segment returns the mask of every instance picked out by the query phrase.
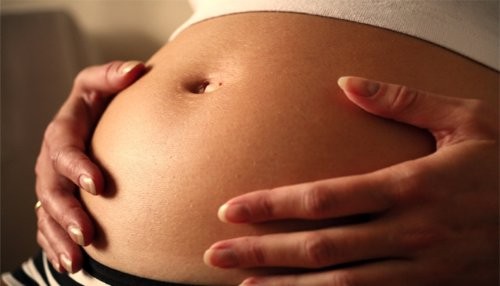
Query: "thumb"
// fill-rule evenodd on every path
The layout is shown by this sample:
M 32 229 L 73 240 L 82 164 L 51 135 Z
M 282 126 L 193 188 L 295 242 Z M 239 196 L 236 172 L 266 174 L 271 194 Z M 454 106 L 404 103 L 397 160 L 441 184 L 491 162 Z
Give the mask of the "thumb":
M 102 65 L 87 67 L 78 74 L 74 82 L 73 88 L 69 97 L 57 114 L 69 118 L 82 118 L 88 114 L 93 125 L 100 117 L 109 102 L 115 94 L 121 91 L 133 83 L 145 73 L 148 69 L 145 64 L 139 61 L 115 61 Z M 80 123 L 84 123 L 84 120 L 79 120 Z
M 131 84 L 140 77 L 148 70 L 145 64 L 139 61 L 114 61 L 101 65 L 88 67 L 81 71 L 76 77 L 73 92 L 77 95 L 83 92 L 94 91 L 105 97 L 112 95 L 122 90 Z
M 482 123 L 484 104 L 478 100 L 456 98 L 436 94 L 411 88 L 401 85 L 385 83 L 351 76 L 339 78 L 338 84 L 350 100 L 364 110 L 375 115 L 391 119 L 429 130 L 435 138 L 438 146 L 457 142 L 483 135 L 482 128 L 478 128 Z

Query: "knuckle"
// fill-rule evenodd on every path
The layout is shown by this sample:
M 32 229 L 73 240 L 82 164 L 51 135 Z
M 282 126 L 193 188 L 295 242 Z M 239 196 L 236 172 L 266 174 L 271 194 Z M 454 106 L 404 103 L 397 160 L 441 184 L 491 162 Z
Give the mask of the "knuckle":
M 58 149 L 54 150 L 50 156 L 52 162 L 52 166 L 53 166 L 55 170 L 64 171 L 62 172 L 72 174 L 77 177 L 79 173 L 79 168 L 81 167 L 83 162 L 86 160 L 86 156 L 82 153 L 80 151 L 77 147 L 71 146 L 65 146 Z
M 78 216 L 81 211 L 81 206 L 77 205 L 79 204 L 68 199 L 64 204 L 59 204 L 49 208 L 50 200 L 50 194 L 46 194 L 40 198 L 43 207 L 37 213 L 37 218 L 38 226 L 41 230 L 45 227 L 52 228 L 56 225 L 64 229 L 74 221 L 79 221 Z
M 305 216 L 313 218 L 316 217 L 321 217 L 328 213 L 332 208 L 332 204 L 331 200 L 328 196 L 328 190 L 324 187 L 318 184 L 314 184 L 309 188 L 305 188 L 303 191 L 303 198 L 302 200 L 303 204 L 302 208 Z
M 478 116 L 482 114 L 487 110 L 488 110 L 488 107 L 484 101 L 477 99 L 467 99 L 465 100 L 467 109 L 469 113 L 469 114 L 473 115 Z
M 319 267 L 328 266 L 332 261 L 334 255 L 338 255 L 338 251 L 335 251 L 332 243 L 324 236 L 320 234 L 314 233 L 309 233 L 305 238 L 303 242 L 303 250 L 305 259 L 309 263 L 311 267 Z
M 404 112 L 414 106 L 417 99 L 423 95 L 422 93 L 415 89 L 410 88 L 405 86 L 397 86 L 396 90 L 394 93 L 394 95 L 389 103 L 389 108 L 393 114 L 398 114 Z
M 57 195 L 57 189 L 55 188 L 50 187 L 44 184 L 37 182 L 36 191 L 37 197 L 43 206 L 39 209 L 43 211 L 38 211 L 36 212 L 37 214 L 42 213 L 49 213 L 50 207 L 52 205 L 53 197 Z
M 458 109 L 457 112 L 460 112 L 461 119 L 466 123 L 474 125 L 477 125 L 481 123 L 481 117 L 482 119 L 484 113 L 487 112 L 487 108 L 484 106 L 482 101 L 481 100 L 473 99 L 466 99 L 468 100 L 464 100 L 464 103 L 463 108 Z
M 40 230 L 38 230 L 36 236 L 37 243 L 42 247 L 45 247 L 45 241 L 43 237 L 43 235 Z
M 421 203 L 431 199 L 433 193 L 437 193 L 432 191 L 432 179 L 428 177 L 429 171 L 424 166 L 417 164 L 406 164 L 404 165 L 400 165 L 393 169 L 392 176 L 390 179 L 392 192 L 391 197 L 393 205 L 401 205 Z M 427 183 L 430 179 L 431 183 Z
M 46 129 L 44 133 L 44 142 L 45 142 L 49 145 L 52 140 L 53 142 L 53 138 L 57 137 L 59 132 L 57 131 L 59 130 L 61 126 L 61 122 L 59 120 L 55 119 L 48 124 Z
M 50 155 L 50 159 L 52 162 L 52 166 L 56 169 L 58 169 L 59 166 L 65 166 L 65 161 L 66 163 L 65 157 L 65 153 L 66 155 L 69 150 L 68 151 L 68 147 L 65 147 L 54 150 Z
M 340 271 L 340 272 L 332 274 L 331 279 L 331 281 L 332 285 L 345 286 L 359 286 L 361 285 L 356 278 L 355 274 L 354 276 L 350 271 Z
M 259 197 L 257 207 L 258 205 L 259 211 L 257 212 L 261 213 L 262 217 L 269 218 L 274 217 L 275 211 L 274 205 L 270 197 L 273 191 L 274 190 L 268 190 L 270 191 L 265 191 L 264 195 Z
M 260 265 L 266 265 L 267 260 L 261 244 L 259 243 L 257 239 L 250 239 L 249 244 L 248 257 L 251 263 L 252 264 L 257 266 Z
M 35 176 L 38 178 L 40 177 L 43 172 L 43 165 L 45 165 L 41 162 L 46 159 L 45 158 L 41 152 L 37 157 L 34 169 Z
M 84 87 L 89 78 L 89 76 L 96 67 L 97 66 L 87 66 L 87 67 L 81 70 L 76 76 L 73 81 L 73 88 L 76 89 L 83 89 L 83 85 Z
M 48 226 L 50 222 L 49 223 L 50 217 L 46 215 L 44 215 L 39 214 L 40 212 L 39 210 L 37 213 L 37 226 L 39 230 L 44 230 L 46 226 Z
M 89 67 L 88 67 L 78 72 L 78 73 L 74 79 L 73 82 L 73 88 L 77 88 L 81 86 L 83 82 L 85 82 L 86 75 L 89 69 Z
M 50 198 L 50 192 L 48 188 L 40 188 L 40 192 L 38 194 L 38 199 L 41 203 L 42 205 L 40 209 L 41 210 L 45 211 L 47 206 L 49 205 L 51 201 Z M 42 212 L 37 211 L 38 216 L 43 216 L 39 214 Z
M 60 165 L 63 157 L 64 151 L 65 150 L 59 149 L 55 149 L 57 150 L 53 150 L 53 151 L 50 155 L 50 160 L 52 161 L 52 165 L 55 166 Z
M 77 218 L 78 214 L 81 210 L 80 206 L 76 204 L 72 204 L 68 206 L 67 206 L 61 214 L 60 215 L 58 220 L 57 218 L 58 223 L 62 226 L 66 226 L 68 225 Z
M 104 80 L 107 86 L 112 86 L 113 82 L 113 76 L 117 74 L 116 73 L 121 63 L 122 62 L 114 61 L 109 63 L 105 66 L 105 71 L 103 80 Z
M 437 243 L 441 243 L 446 240 L 446 236 L 447 237 L 443 231 L 436 227 L 413 226 L 409 229 L 401 231 L 398 235 L 399 244 L 404 251 L 412 253 L 418 252 L 430 248 Z
M 42 146 L 45 146 L 49 150 L 49 154 L 54 148 L 56 148 L 61 137 L 64 136 L 71 135 L 75 136 L 76 135 L 80 136 L 82 130 L 86 123 L 82 120 L 76 117 L 59 115 L 51 121 L 47 126 L 44 132 Z M 76 144 L 78 145 L 84 145 L 83 144 Z
M 481 100 L 477 99 L 466 99 L 465 102 L 465 108 L 460 111 L 463 123 L 469 127 L 471 131 L 478 131 L 490 135 L 498 136 L 498 127 L 496 121 L 490 119 L 496 118 L 495 111 L 485 102 Z
M 108 86 L 111 84 L 114 74 L 116 74 L 117 68 L 121 63 L 118 61 L 113 61 L 106 64 L 98 66 L 91 66 L 87 67 L 79 72 L 75 78 L 73 82 L 73 87 L 72 94 L 79 95 L 79 96 L 84 95 L 82 97 L 89 96 L 88 92 L 92 89 L 90 85 L 90 81 L 91 75 L 95 75 L 97 72 L 100 77 L 100 80 L 104 82 L 104 84 Z

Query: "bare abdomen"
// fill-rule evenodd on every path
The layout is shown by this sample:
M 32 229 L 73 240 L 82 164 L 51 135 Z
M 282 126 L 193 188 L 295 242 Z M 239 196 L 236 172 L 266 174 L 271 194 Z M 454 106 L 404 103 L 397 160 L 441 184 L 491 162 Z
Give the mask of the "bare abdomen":
M 152 57 L 150 72 L 114 100 L 99 123 L 92 141 L 93 154 L 108 175 L 108 189 L 103 197 L 93 197 L 82 193 L 83 200 L 99 226 L 96 243 L 85 249 L 91 256 L 108 266 L 137 275 L 167 281 L 211 284 L 236 283 L 248 273 L 234 270 L 217 270 L 204 265 L 202 261 L 203 252 L 215 241 L 232 237 L 303 228 L 304 224 L 229 225 L 219 222 L 216 215 L 218 207 L 229 198 L 253 190 L 369 171 L 427 154 L 433 150 L 433 143 L 425 132 L 400 124 L 368 115 L 347 101 L 335 83 L 340 75 L 358 75 L 406 84 L 458 96 L 450 83 L 480 73 L 483 68 L 445 50 L 409 37 L 363 25 L 311 16 L 281 13 L 248 13 L 209 20 L 191 27 Z M 446 66 L 452 63 L 469 68 L 464 74 L 449 74 Z M 196 93 L 197 87 L 208 83 L 216 88 L 207 93 Z

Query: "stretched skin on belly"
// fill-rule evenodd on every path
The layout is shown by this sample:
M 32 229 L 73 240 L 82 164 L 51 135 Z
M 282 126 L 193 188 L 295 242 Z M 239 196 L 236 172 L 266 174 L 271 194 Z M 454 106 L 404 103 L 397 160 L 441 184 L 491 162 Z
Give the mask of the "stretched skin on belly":
M 185 31 L 150 59 L 151 71 L 135 84 L 117 96 L 99 122 L 92 141 L 92 152 L 107 174 L 107 191 L 103 197 L 93 197 L 82 193 L 82 199 L 100 228 L 95 243 L 85 249 L 90 255 L 104 264 L 133 274 L 161 280 L 211 284 L 236 283 L 250 272 L 239 270 L 217 270 L 204 265 L 202 259 L 203 251 L 215 241 L 237 236 L 296 230 L 318 226 L 310 222 L 286 222 L 252 225 L 228 225 L 217 221 L 217 208 L 228 199 L 253 190 L 370 171 L 433 152 L 433 142 L 426 132 L 405 125 L 371 116 L 350 104 L 335 83 L 340 75 L 357 75 L 400 83 L 455 96 L 467 95 L 474 88 L 472 83 L 487 87 L 493 78 L 483 68 L 448 51 L 419 40 L 388 31 L 350 22 L 305 15 L 282 13 L 248 13 L 222 17 L 196 24 Z

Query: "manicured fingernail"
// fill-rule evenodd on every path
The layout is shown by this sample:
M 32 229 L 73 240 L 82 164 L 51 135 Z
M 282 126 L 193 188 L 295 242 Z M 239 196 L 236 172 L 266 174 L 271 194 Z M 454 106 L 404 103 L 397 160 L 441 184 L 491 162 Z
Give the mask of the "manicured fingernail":
M 238 260 L 236 255 L 234 251 L 228 248 L 218 249 L 211 248 L 204 252 L 203 261 L 204 259 L 205 264 L 217 267 L 224 268 L 233 268 L 238 266 Z
M 221 221 L 225 222 L 242 223 L 249 222 L 251 218 L 251 213 L 248 207 L 243 204 L 236 203 L 234 204 L 225 204 L 220 207 L 218 211 L 218 217 Z
M 60 260 L 64 268 L 68 273 L 72 273 L 72 262 L 66 255 L 62 254 L 60 256 Z
M 348 91 L 356 95 L 364 97 L 369 97 L 375 95 L 378 91 L 381 85 L 377 82 L 357 77 L 342 77 L 338 79 L 338 84 L 344 91 Z
M 226 217 L 227 215 L 228 204 L 224 204 L 218 209 L 218 213 L 217 214 L 220 221 L 227 223 L 228 221 Z
M 60 265 L 56 259 L 52 259 L 51 262 L 51 263 L 53 267 L 57 272 L 61 272 L 61 270 Z
M 250 286 L 265 285 L 265 280 L 262 278 L 255 277 L 251 277 L 246 279 L 238 286 Z
M 124 63 L 120 66 L 119 71 L 120 74 L 124 74 L 128 73 L 141 63 L 140 61 L 129 61 Z
M 79 181 L 80 187 L 84 190 L 94 195 L 96 195 L 96 189 L 94 181 L 89 177 L 85 175 L 81 175 Z
M 68 232 L 72 239 L 78 244 L 82 246 L 84 245 L 84 239 L 82 231 L 79 227 L 72 225 L 71 224 L 68 228 Z

